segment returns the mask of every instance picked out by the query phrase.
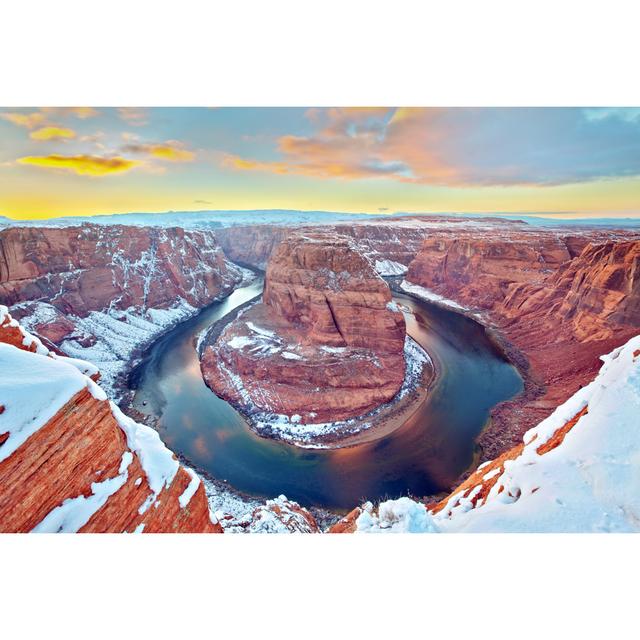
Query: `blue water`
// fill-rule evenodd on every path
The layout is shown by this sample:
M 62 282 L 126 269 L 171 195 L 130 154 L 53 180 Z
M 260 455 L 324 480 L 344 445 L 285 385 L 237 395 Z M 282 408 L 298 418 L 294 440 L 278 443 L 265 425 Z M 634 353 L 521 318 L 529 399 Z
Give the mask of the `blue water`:
M 256 436 L 237 412 L 205 386 L 202 380 L 195 343 L 198 333 L 239 305 L 259 294 L 263 283 L 259 280 L 206 309 L 198 316 L 181 324 L 153 345 L 131 384 L 137 389 L 134 405 L 139 411 L 159 417 L 159 431 L 167 444 L 194 464 L 241 491 L 262 497 L 273 497 L 283 493 L 305 505 L 314 505 L 336 510 L 350 509 L 364 499 L 375 500 L 409 494 L 419 497 L 445 490 L 472 463 L 476 438 L 485 424 L 494 405 L 515 395 L 523 388 L 521 378 L 490 341 L 481 325 L 463 315 L 398 294 L 393 298 L 410 310 L 405 315 L 408 333 L 430 353 L 440 373 L 435 385 L 417 412 L 394 432 L 376 441 L 339 450 L 305 450 Z

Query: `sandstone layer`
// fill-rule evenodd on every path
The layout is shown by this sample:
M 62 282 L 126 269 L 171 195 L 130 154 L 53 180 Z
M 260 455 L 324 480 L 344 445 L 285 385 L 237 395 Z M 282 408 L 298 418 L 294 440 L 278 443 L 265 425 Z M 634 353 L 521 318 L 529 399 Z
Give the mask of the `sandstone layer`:
M 186 231 L 180 228 L 127 227 L 120 225 L 105 226 L 84 224 L 78 227 L 12 227 L 0 231 L 0 303 L 8 306 L 20 304 L 13 312 L 20 319 L 40 312 L 41 322 L 36 318 L 33 330 L 57 344 L 70 337 L 90 344 L 94 337 L 76 329 L 76 318 L 83 318 L 94 312 L 136 309 L 143 315 L 148 309 L 169 309 L 181 303 L 197 308 L 204 306 L 231 289 L 241 278 L 237 270 L 228 263 L 212 231 Z M 43 302 L 46 310 L 37 309 Z
M 182 467 L 153 430 L 133 422 L 118 410 L 89 376 L 97 378 L 97 372 L 91 364 L 50 354 L 40 341 L 23 330 L 4 308 L 0 308 L 0 479 L 0 532 L 7 532 L 135 532 L 222 532 L 219 523 L 211 517 L 203 485 L 192 471 Z
M 525 372 L 525 391 L 520 397 L 500 405 L 493 411 L 491 427 L 479 437 L 485 459 L 496 455 L 518 441 L 527 429 L 539 422 L 594 376 L 600 365 L 599 354 L 606 353 L 636 333 L 640 326 L 638 274 L 638 240 L 602 240 L 617 235 L 593 231 L 571 236 L 539 230 L 500 238 L 478 237 L 439 239 L 427 239 L 409 269 L 408 280 L 473 309 L 480 309 L 503 337 L 503 345 Z
M 330 233 L 311 231 L 295 234 L 280 244 L 272 254 L 267 269 L 263 301 L 249 308 L 224 330 L 216 342 L 204 348 L 201 364 L 206 383 L 220 396 L 249 411 L 285 415 L 302 424 L 343 420 L 361 415 L 393 398 L 401 387 L 404 377 L 404 354 L 405 327 L 403 315 L 393 304 L 389 288 L 350 239 Z

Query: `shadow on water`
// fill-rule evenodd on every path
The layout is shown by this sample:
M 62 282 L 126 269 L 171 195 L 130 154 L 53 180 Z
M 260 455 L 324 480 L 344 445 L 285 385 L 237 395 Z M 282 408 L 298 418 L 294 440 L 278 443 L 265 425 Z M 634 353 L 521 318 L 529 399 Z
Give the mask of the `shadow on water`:
M 490 409 L 496 404 L 513 396 L 522 389 L 522 381 L 515 368 L 508 363 L 478 323 L 460 314 L 396 293 L 393 298 L 410 310 L 405 315 L 408 333 L 427 350 L 436 363 L 440 374 L 428 398 L 416 413 L 394 432 L 376 441 L 340 450 L 305 450 L 256 436 L 233 408 L 210 391 L 202 381 L 195 344 L 198 334 L 233 309 L 261 293 L 263 281 L 258 280 L 178 326 L 153 345 L 131 379 L 132 387 L 136 389 L 134 408 L 159 419 L 159 429 L 168 446 L 217 478 L 225 480 L 242 492 L 271 498 L 282 493 L 304 504 L 339 510 L 351 508 L 362 500 L 410 494 L 417 496 L 429 495 L 446 489 L 472 463 L 475 439 L 488 419 Z

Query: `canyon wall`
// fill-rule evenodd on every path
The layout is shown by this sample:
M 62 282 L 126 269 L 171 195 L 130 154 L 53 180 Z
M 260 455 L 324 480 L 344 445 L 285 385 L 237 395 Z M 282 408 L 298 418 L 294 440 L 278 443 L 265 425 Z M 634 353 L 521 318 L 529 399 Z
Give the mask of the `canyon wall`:
M 292 235 L 273 252 L 267 269 L 263 302 L 252 306 L 227 327 L 214 344 L 208 344 L 204 350 L 201 363 L 205 381 L 216 393 L 249 411 L 280 414 L 302 424 L 343 420 L 363 414 L 394 397 L 404 380 L 404 318 L 392 301 L 390 290 L 350 239 L 327 232 L 305 230 Z
M 238 272 L 227 261 L 212 232 L 138 227 L 86 225 L 79 227 L 56 228 L 36 227 L 13 227 L 0 231 L 0 303 L 10 306 L 19 303 L 46 301 L 62 316 L 86 317 L 90 312 L 108 309 L 167 309 L 181 301 L 193 307 L 202 307 L 233 287 L 240 279 Z M 53 324 L 51 339 L 57 342 L 64 337 L 62 323 Z M 47 338 L 47 327 L 44 323 L 40 330 Z
M 521 439 L 524 432 L 549 414 L 595 375 L 600 365 L 599 357 L 637 333 L 640 323 L 638 283 L 638 241 L 636 232 L 621 233 L 588 230 L 570 235 L 538 229 L 498 236 L 475 234 L 471 237 L 452 236 L 447 238 L 428 237 L 407 272 L 406 279 L 472 309 L 480 309 L 506 340 L 505 347 L 526 372 L 525 389 L 522 395 L 497 407 L 492 414 L 492 424 L 479 437 L 485 459 L 496 455 Z
M 242 279 L 241 270 L 227 260 L 212 231 L 186 231 L 179 228 L 128 227 L 84 224 L 78 227 L 55 228 L 41 227 L 12 227 L 0 231 L 0 304 L 13 305 L 10 312 L 29 330 L 41 337 L 51 349 L 58 348 L 66 354 L 95 362 L 103 373 L 103 385 L 113 394 L 119 395 L 123 372 L 138 353 L 161 332 L 232 290 Z
M 195 473 L 179 464 L 174 455 L 164 446 L 156 432 L 131 420 L 119 411 L 95 382 L 100 375 L 92 364 L 53 354 L 36 338 L 24 330 L 8 313 L 5 307 L 0 307 L 0 482 L 0 532 L 222 532 L 219 523 L 210 515 L 204 487 Z

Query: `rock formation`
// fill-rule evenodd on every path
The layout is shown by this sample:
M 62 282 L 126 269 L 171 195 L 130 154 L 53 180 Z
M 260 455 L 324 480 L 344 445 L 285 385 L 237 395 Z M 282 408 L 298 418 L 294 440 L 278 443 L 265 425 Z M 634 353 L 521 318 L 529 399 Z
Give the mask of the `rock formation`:
M 128 364 L 159 333 L 232 290 L 243 279 L 240 270 L 227 261 L 212 231 L 188 231 L 178 228 L 124 227 L 85 224 L 79 227 L 12 227 L 0 231 L 0 304 L 12 305 L 11 312 L 28 330 L 37 334 L 50 348 L 57 347 L 69 355 L 92 361 L 100 367 L 105 387 L 116 397 L 121 393 L 116 389 Z
M 231 323 L 214 344 L 205 347 L 201 364 L 206 383 L 218 394 L 246 410 L 285 415 L 300 423 L 319 423 L 342 420 L 361 415 L 392 398 L 399 390 L 404 378 L 404 350 L 405 329 L 403 316 L 393 303 L 388 287 L 350 239 L 333 234 L 316 231 L 295 234 L 280 244 L 272 255 L 267 270 L 263 302 L 253 306 Z
M 8 314 L 6 307 L 0 307 L 0 470 L 0 532 L 222 532 L 219 523 L 211 517 L 203 485 L 194 472 L 180 465 L 152 429 L 136 423 L 120 412 L 94 381 L 99 376 L 96 368 L 88 363 L 52 354 L 39 340 L 28 333 Z
M 10 306 L 19 303 L 46 301 L 54 308 L 55 318 L 39 324 L 39 332 L 57 344 L 74 332 L 73 321 L 65 322 L 64 317 L 86 317 L 90 312 L 108 309 L 168 309 L 181 301 L 193 307 L 203 307 L 240 280 L 239 273 L 229 265 L 212 232 L 138 227 L 86 225 L 78 227 L 55 228 L 37 227 L 12 227 L 0 231 L 0 303 Z
M 516 228 L 512 234 L 499 237 L 452 237 L 447 240 L 428 238 L 410 267 L 406 279 L 469 307 L 483 309 L 487 320 L 494 324 L 512 346 L 506 346 L 526 371 L 525 390 L 522 395 L 495 408 L 490 427 L 478 438 L 486 459 L 494 457 L 520 440 L 524 432 L 544 418 L 594 376 L 600 366 L 599 355 L 609 351 L 634 335 L 640 325 L 638 282 L 638 240 L 626 240 L 637 235 L 589 231 L 565 237 L 562 233 L 536 230 L 524 232 Z M 615 241 L 602 241 L 613 236 Z

